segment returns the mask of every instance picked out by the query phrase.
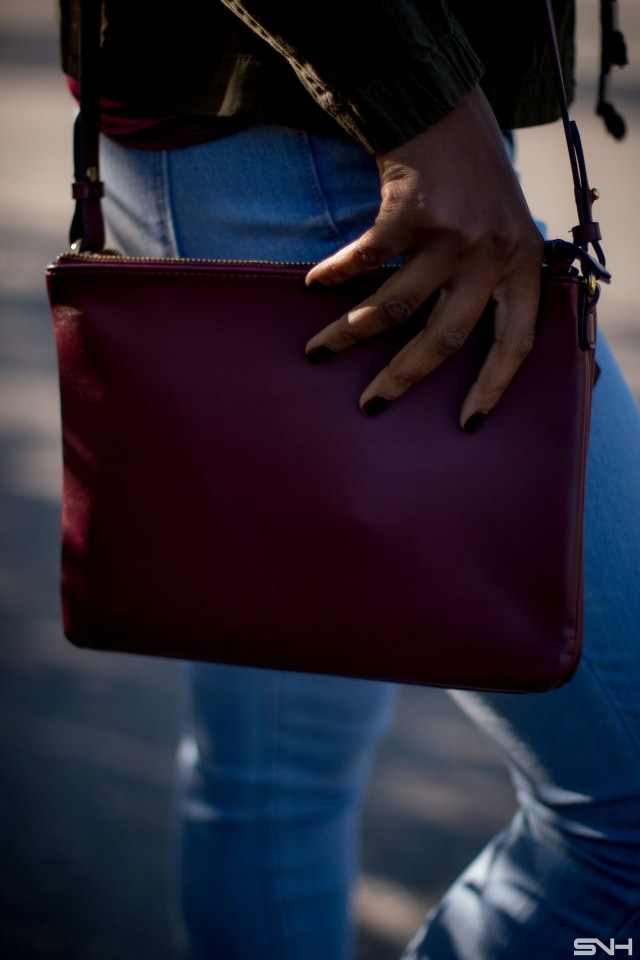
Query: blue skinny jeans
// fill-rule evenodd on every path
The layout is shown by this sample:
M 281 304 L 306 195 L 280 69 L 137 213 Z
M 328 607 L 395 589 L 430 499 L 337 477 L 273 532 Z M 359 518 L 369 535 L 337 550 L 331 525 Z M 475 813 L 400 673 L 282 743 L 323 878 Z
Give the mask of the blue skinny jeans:
M 640 415 L 602 336 L 597 355 L 602 372 L 595 390 L 586 511 L 586 630 L 584 658 L 574 679 L 559 691 L 529 696 L 452 693 L 457 703 L 493 741 L 510 770 L 520 807 L 514 818 L 457 880 L 408 946 L 404 960 L 568 960 L 577 936 L 640 942 Z M 179 901 L 189 954 L 195 960 L 348 960 L 354 948 L 349 898 L 357 868 L 358 819 L 376 746 L 392 715 L 392 684 L 203 664 L 187 664 L 189 703 L 179 765 Z M 211 144 L 165 152 L 136 151 L 105 141 L 103 149 L 108 219 L 115 245 L 137 255 L 313 261 L 324 257 L 369 227 L 378 206 L 379 186 L 375 164 L 356 145 L 274 126 L 258 126 Z

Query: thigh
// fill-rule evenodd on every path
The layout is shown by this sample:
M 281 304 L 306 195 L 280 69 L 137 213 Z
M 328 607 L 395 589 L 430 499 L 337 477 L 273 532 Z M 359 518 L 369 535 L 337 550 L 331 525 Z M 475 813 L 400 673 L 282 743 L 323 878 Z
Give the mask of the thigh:
M 113 243 L 128 255 L 173 256 L 218 259 L 255 259 L 296 262 L 314 262 L 330 254 L 371 225 L 379 204 L 379 182 L 376 164 L 360 147 L 346 140 L 318 137 L 299 130 L 264 124 L 208 144 L 170 151 L 142 151 L 122 147 L 103 137 L 101 151 L 106 191 L 105 209 Z

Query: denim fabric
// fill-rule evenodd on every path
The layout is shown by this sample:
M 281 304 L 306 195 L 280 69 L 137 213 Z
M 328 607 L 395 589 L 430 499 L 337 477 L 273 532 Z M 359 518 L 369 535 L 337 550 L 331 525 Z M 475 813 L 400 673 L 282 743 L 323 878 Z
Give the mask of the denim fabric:
M 520 808 L 511 825 L 489 845 L 448 892 L 404 956 L 404 960 L 493 960 L 504 958 L 559 960 L 573 956 L 573 940 L 578 937 L 598 937 L 609 947 L 612 936 L 620 945 L 635 937 L 636 953 L 640 948 L 640 594 L 640 419 L 637 404 L 626 387 L 605 340 L 600 335 L 597 356 L 602 372 L 595 390 L 588 469 L 585 532 L 585 650 L 578 673 L 565 689 L 528 697 L 455 692 L 451 694 L 467 714 L 485 731 L 505 758 L 516 789 Z
M 640 415 L 602 336 L 597 349 L 601 375 L 595 391 L 588 475 L 586 530 L 586 631 L 584 660 L 571 684 L 556 692 L 528 696 L 452 693 L 453 697 L 496 744 L 511 772 L 520 804 L 512 824 L 487 847 L 443 899 L 407 950 L 405 960 L 563 960 L 572 956 L 575 937 L 636 938 L 640 949 L 640 659 L 640 559 Z M 180 894 L 182 915 L 193 959 L 347 960 L 353 949 L 347 897 L 357 868 L 358 815 L 375 747 L 390 718 L 394 688 L 388 684 L 193 663 L 186 667 L 190 690 L 187 730 L 180 753 Z M 259 126 L 211 144 L 164 153 L 128 150 L 105 141 L 103 152 L 111 242 L 129 254 L 308 261 L 320 259 L 369 226 L 378 206 L 378 179 L 374 162 L 352 143 L 319 138 L 286 128 Z

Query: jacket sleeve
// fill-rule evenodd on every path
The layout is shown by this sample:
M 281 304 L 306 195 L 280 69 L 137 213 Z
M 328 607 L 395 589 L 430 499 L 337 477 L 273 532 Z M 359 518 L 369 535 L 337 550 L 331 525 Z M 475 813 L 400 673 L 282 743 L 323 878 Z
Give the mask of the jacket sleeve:
M 448 11 L 445 0 L 328 0 L 311 5 L 298 0 L 222 0 L 225 6 L 285 57 L 313 99 L 370 153 L 384 152 L 400 144 L 450 112 L 481 79 L 483 68 L 460 26 Z

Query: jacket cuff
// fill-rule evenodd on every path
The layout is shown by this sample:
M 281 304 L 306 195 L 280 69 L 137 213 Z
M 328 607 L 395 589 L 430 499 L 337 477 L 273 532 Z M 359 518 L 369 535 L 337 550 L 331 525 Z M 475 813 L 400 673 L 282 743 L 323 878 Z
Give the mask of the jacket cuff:
M 454 22 L 452 30 L 427 61 L 410 61 L 405 72 L 379 78 L 365 87 L 343 85 L 339 93 L 327 87 L 322 89 L 316 80 L 311 84 L 304 82 L 310 78 L 300 77 L 320 106 L 356 141 L 370 154 L 383 153 L 403 143 L 452 111 L 458 104 L 479 82 L 483 75 L 482 64 L 470 46 L 461 28 Z

